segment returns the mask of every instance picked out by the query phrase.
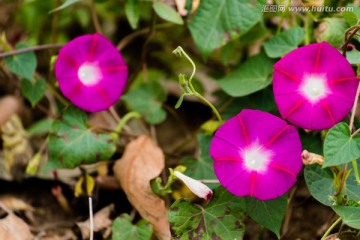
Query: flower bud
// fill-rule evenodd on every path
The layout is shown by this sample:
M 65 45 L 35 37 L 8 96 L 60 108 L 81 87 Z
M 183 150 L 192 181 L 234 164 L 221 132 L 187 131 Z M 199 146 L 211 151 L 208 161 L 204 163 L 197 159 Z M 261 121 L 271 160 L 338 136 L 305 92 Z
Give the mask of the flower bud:
M 182 181 L 195 195 L 201 198 L 203 198 L 209 201 L 212 198 L 213 194 L 212 190 L 204 184 L 199 181 L 189 177 L 178 171 L 174 171 L 174 175 Z

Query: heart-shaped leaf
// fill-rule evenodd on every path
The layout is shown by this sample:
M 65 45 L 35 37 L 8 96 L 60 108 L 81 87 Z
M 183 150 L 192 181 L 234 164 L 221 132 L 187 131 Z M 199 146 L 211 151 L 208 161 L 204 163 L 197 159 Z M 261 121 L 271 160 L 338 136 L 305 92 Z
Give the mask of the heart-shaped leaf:
M 199 50 L 204 57 L 207 57 L 213 50 L 242 35 L 249 31 L 255 24 L 261 20 L 262 16 L 261 8 L 262 4 L 253 3 L 257 1 L 247 0 L 206 0 L 200 1 L 200 5 L 189 25 L 189 29 Z
M 166 112 L 162 108 L 162 104 L 166 99 L 167 96 L 164 88 L 161 84 L 156 81 L 148 81 L 150 82 L 140 84 L 130 90 L 129 92 L 122 96 L 122 100 L 124 100 L 126 105 L 128 108 L 141 114 L 145 119 L 145 120 L 151 124 L 158 124 L 165 120 L 166 116 Z
M 324 143 L 324 156 L 325 160 L 323 166 L 324 167 L 334 166 L 346 163 L 356 159 L 360 158 L 360 136 L 356 135 L 352 138 L 349 127 L 346 123 L 341 122 L 336 125 L 332 128 L 330 130 L 327 134 Z
M 272 79 L 270 75 L 273 71 L 273 67 L 274 61 L 268 57 L 267 57 L 265 53 L 261 53 L 257 55 L 250 58 L 240 65 L 240 66 L 227 76 L 220 80 L 219 84 L 222 89 L 229 95 L 234 97 L 238 97 L 245 96 L 258 91 L 265 88 L 271 84 Z
M 34 78 L 32 81 L 26 80 L 21 80 L 21 90 L 23 94 L 30 102 L 33 108 L 41 99 L 42 99 L 45 93 L 46 87 L 46 81 L 42 78 L 41 77 L 35 80 Z
M 9 69 L 14 73 L 21 77 L 26 79 L 27 80 L 32 80 L 37 64 L 37 62 L 36 57 L 34 52 L 26 52 L 28 53 L 19 54 L 12 56 L 10 56 L 5 58 L 5 62 Z M 17 50 L 28 47 L 26 46 L 28 45 L 24 43 L 20 43 L 15 46 Z
M 358 229 L 360 229 L 360 207 L 358 206 L 334 206 L 333 209 L 342 219 L 343 223 L 344 223 L 349 226 Z
M 261 201 L 254 198 L 248 197 L 245 199 L 247 212 L 251 218 L 265 227 L 276 234 L 277 237 L 280 238 L 280 232 L 281 224 L 286 212 L 287 206 L 287 194 L 286 194 L 276 199 L 267 201 Z
M 303 41 L 305 37 L 305 33 L 306 33 L 304 29 L 300 27 L 296 27 L 289 29 L 282 32 L 278 35 L 275 36 L 265 43 L 264 46 L 266 52 L 269 57 L 273 58 L 277 58 L 282 56 L 297 48 L 299 44 Z

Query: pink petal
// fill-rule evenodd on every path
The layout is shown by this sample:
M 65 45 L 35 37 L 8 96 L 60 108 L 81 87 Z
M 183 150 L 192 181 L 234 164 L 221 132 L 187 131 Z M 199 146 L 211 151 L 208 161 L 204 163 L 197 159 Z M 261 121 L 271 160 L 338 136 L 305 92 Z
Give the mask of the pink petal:
M 281 196 L 295 184 L 296 180 L 296 174 L 301 170 L 302 164 L 301 156 L 302 148 L 299 136 L 295 128 L 291 126 L 287 125 L 285 121 L 268 113 L 256 110 L 248 110 L 244 109 L 241 113 L 225 122 L 217 131 L 211 143 L 210 150 L 210 154 L 214 161 L 214 170 L 221 184 L 232 193 L 239 196 L 251 196 L 263 200 L 272 199 Z
M 59 84 L 60 89 L 64 95 L 75 105 L 81 109 L 93 112 L 105 110 L 117 102 L 121 95 L 125 87 L 128 72 L 126 64 L 122 56 L 113 44 L 102 35 L 96 33 L 94 34 L 84 35 L 74 39 L 67 44 L 60 50 L 58 58 L 55 64 L 55 74 Z M 95 72 L 86 70 L 84 78 L 79 70 L 83 65 L 90 66 L 96 70 Z M 95 75 L 90 74 L 95 73 Z
M 356 93 L 358 81 L 352 68 L 348 61 L 341 55 L 337 49 L 325 42 L 317 44 L 311 44 L 294 50 L 284 57 L 274 65 L 274 69 L 273 86 L 275 101 L 282 117 L 294 124 L 305 129 L 316 130 L 320 130 L 330 128 L 345 118 L 351 109 Z M 304 94 L 304 87 L 309 79 L 322 79 L 323 87 L 318 84 L 309 85 L 306 89 Z M 320 92 L 321 94 L 312 96 L 306 94 L 312 91 Z

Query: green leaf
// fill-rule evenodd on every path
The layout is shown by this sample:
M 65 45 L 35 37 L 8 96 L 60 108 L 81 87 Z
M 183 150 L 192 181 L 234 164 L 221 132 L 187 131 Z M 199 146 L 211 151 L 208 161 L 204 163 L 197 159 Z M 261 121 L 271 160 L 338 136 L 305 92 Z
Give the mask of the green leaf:
M 234 97 L 238 97 L 245 96 L 258 91 L 265 88 L 271 84 L 272 79 L 270 75 L 273 71 L 274 60 L 267 57 L 263 52 L 257 55 L 250 58 L 245 62 L 240 65 L 236 70 L 232 72 L 227 76 L 219 80 L 220 87 L 228 94 Z
M 317 40 L 318 42 L 325 41 L 335 47 L 339 47 L 342 43 L 344 39 L 344 32 L 346 32 L 348 25 L 343 19 L 339 18 L 324 18 L 320 24 L 318 28 L 318 33 Z
M 49 13 L 52 13 L 63 9 L 70 6 L 71 5 L 81 1 L 82 0 L 65 0 L 65 2 L 60 6 L 50 11 Z
M 286 194 L 276 199 L 267 201 L 261 201 L 254 198 L 248 197 L 245 199 L 247 212 L 251 218 L 271 231 L 276 234 L 276 235 L 280 240 L 280 234 L 281 224 L 286 212 L 287 206 L 287 194 Z
M 49 148 L 49 158 L 47 166 L 44 168 L 47 170 L 55 168 L 73 168 L 82 164 L 88 164 L 103 160 L 107 160 L 112 156 L 115 151 L 115 147 L 110 136 L 105 134 L 96 134 L 86 127 L 86 113 L 74 107 L 69 107 L 63 114 L 63 120 L 55 120 L 51 126 L 48 146 Z
M 30 127 L 27 131 L 29 135 L 46 134 L 50 131 L 50 128 L 54 120 L 52 119 L 47 118 L 42 120 L 41 120 L 30 126 Z
M 145 120 L 151 124 L 158 124 L 162 122 L 166 117 L 166 112 L 162 108 L 162 104 L 166 99 L 167 95 L 165 89 L 156 81 L 149 81 L 149 82 L 141 84 L 132 89 L 126 94 L 122 96 L 122 99 L 130 110 L 135 111 L 141 114 L 145 119 Z
M 358 50 L 354 49 L 350 51 L 347 51 L 346 53 L 346 57 L 350 64 L 360 64 L 360 52 Z
M 39 77 L 38 79 L 30 81 L 22 79 L 21 82 L 21 89 L 22 93 L 30 102 L 33 108 L 43 97 L 47 86 L 46 82 L 43 78 Z
M 304 29 L 300 27 L 293 27 L 293 28 L 286 30 L 275 36 L 268 41 L 264 44 L 264 48 L 267 55 L 272 58 L 277 58 L 282 56 L 296 49 L 300 43 L 304 40 L 305 36 L 305 32 L 306 33 Z
M 360 158 L 360 136 L 358 135 L 351 137 L 349 126 L 345 123 L 341 122 L 336 125 L 332 128 L 330 130 L 327 134 L 325 138 L 324 145 L 324 162 L 323 167 L 334 166 L 346 163 L 356 159 Z
M 157 15 L 161 18 L 167 21 L 177 24 L 181 25 L 183 24 L 183 20 L 176 10 L 162 2 L 158 1 L 155 1 L 153 4 L 153 8 Z
M 304 174 L 307 185 L 310 192 L 313 197 L 324 205 L 331 206 L 334 204 L 335 200 L 333 196 L 335 192 L 333 175 L 330 169 L 326 168 L 327 169 L 322 169 L 319 165 L 313 164 L 315 165 L 307 165 L 305 168 Z
M 256 109 L 258 110 L 270 112 L 277 108 L 274 99 L 273 91 L 269 88 L 265 88 L 265 89 L 244 97 L 234 98 L 230 105 L 221 113 L 222 118 L 224 119 L 228 119 L 235 116 L 236 115 L 243 109 Z M 228 99 L 230 99 L 231 98 L 227 95 Z M 229 101 L 231 100 L 226 100 Z
M 243 198 L 236 197 L 228 192 L 221 186 L 215 190 L 214 195 L 210 203 L 204 208 L 198 205 L 192 204 L 190 200 L 186 199 L 180 199 L 176 201 L 171 205 L 169 213 L 169 220 L 176 235 L 181 236 L 181 239 L 202 239 L 206 240 L 219 239 L 242 239 L 244 232 L 244 227 L 242 221 L 245 210 L 245 203 Z
M 261 5 L 256 3 L 256 1 L 248 0 L 210 0 L 206 1 L 201 1 L 199 8 L 195 14 L 189 26 L 190 31 L 194 40 L 202 55 L 206 57 L 215 49 L 225 44 L 232 39 L 235 39 L 249 31 L 252 27 L 262 19 Z
M 323 204 L 329 206 L 333 206 L 336 201 L 334 194 L 336 191 L 334 187 L 334 178 L 333 174 L 329 168 L 323 168 L 316 164 L 308 165 L 305 167 L 304 174 L 307 186 L 312 196 L 317 200 Z M 359 187 L 356 182 L 355 176 L 351 173 L 346 181 L 345 187 L 343 191 L 343 195 L 347 195 L 348 200 L 360 201 L 360 194 Z M 348 165 L 348 169 L 352 169 L 352 165 Z M 357 160 L 358 164 L 360 163 L 360 160 Z
M 357 15 L 353 12 L 348 11 L 350 12 L 342 12 L 342 15 L 345 21 L 351 26 L 355 25 L 357 23 L 358 19 Z
M 5 58 L 5 62 L 9 69 L 14 73 L 19 76 L 28 80 L 32 80 L 37 64 L 36 56 L 35 56 L 34 52 L 26 52 L 28 53 L 19 54 L 11 56 Z M 17 50 L 29 47 L 24 43 L 20 43 L 15 46 Z
M 181 161 L 181 165 L 182 165 L 186 166 L 187 170 L 186 168 L 185 174 L 195 179 L 217 179 L 216 174 L 215 176 L 213 165 L 213 161 L 209 153 L 210 149 L 210 145 L 212 137 L 204 134 L 200 134 L 197 136 L 199 147 L 200 145 L 200 157 L 198 158 L 190 157 L 186 157 Z M 213 188 L 219 185 L 220 184 L 207 184 L 208 186 Z
M 346 206 L 334 206 L 333 209 L 342 219 L 343 223 L 344 223 L 349 226 L 358 229 L 360 229 L 360 207 Z
M 140 14 L 140 10 L 139 1 L 137 0 L 126 0 L 125 3 L 125 13 L 130 25 L 132 29 L 136 29 L 137 28 Z
M 130 216 L 127 214 L 122 214 L 114 220 L 112 227 L 112 240 L 121 240 L 125 239 L 130 240 L 150 240 L 152 235 L 152 225 L 147 221 L 143 219 L 141 220 L 135 225 L 132 224 Z

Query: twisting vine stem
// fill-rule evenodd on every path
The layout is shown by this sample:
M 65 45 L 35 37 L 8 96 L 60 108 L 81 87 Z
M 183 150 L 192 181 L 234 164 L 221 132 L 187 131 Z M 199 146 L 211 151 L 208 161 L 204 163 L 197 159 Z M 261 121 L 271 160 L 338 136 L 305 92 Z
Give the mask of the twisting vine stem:
M 343 56 L 346 57 L 346 55 L 347 47 L 351 40 L 360 29 L 360 25 L 356 25 L 347 30 L 345 34 L 345 41 L 341 48 L 343 52 Z M 356 112 L 358 100 L 360 92 L 360 83 L 359 83 L 354 101 L 354 103 L 351 114 L 349 125 L 350 132 L 353 132 L 354 125 L 355 114 Z M 337 196 L 340 196 L 341 192 L 342 192 L 345 185 L 347 173 L 348 163 L 345 163 L 343 167 L 341 181 L 339 188 L 335 194 L 333 195 Z M 353 167 L 357 168 L 356 162 L 357 161 L 352 161 L 354 166 L 354 162 L 356 166 Z M 355 134 L 357 131 L 354 132 Z M 353 135 L 352 133 L 351 138 Z
M 178 103 L 176 104 L 176 108 L 180 107 L 181 104 L 183 100 L 184 96 L 190 96 L 192 95 L 197 97 L 208 105 L 212 110 L 220 122 L 224 122 L 220 115 L 218 111 L 212 103 L 210 102 L 204 97 L 196 91 L 192 84 L 192 80 L 195 74 L 196 70 L 196 66 L 194 62 L 193 61 L 183 49 L 181 46 L 178 46 L 173 52 L 176 56 L 180 57 L 183 55 L 191 64 L 193 68 L 192 74 L 190 76 L 188 80 L 186 79 L 184 74 L 180 74 L 179 76 L 179 80 L 182 90 L 182 94 L 179 99 Z
M 347 47 L 352 38 L 355 36 L 360 29 L 360 25 L 355 25 L 357 26 L 354 26 L 348 29 L 345 34 L 345 41 L 344 43 L 341 47 L 343 52 L 343 56 L 346 57 Z

